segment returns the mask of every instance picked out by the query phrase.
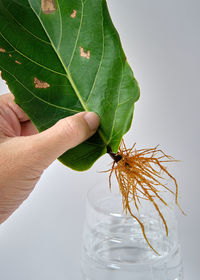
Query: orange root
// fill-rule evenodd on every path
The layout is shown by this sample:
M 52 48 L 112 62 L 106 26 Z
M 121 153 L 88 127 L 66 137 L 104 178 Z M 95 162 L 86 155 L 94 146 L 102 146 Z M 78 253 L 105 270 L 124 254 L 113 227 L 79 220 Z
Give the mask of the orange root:
M 136 150 L 134 145 L 131 149 L 127 149 L 123 140 L 122 141 L 118 154 L 114 157 L 118 158 L 117 163 L 115 160 L 110 171 L 109 182 L 110 190 L 111 188 L 111 179 L 113 172 L 115 173 L 117 180 L 119 184 L 120 191 L 122 195 L 123 207 L 124 210 L 127 214 L 129 212 L 132 217 L 137 220 L 142 230 L 144 238 L 150 247 L 154 252 L 158 254 L 158 253 L 151 245 L 145 233 L 145 229 L 142 223 L 133 213 L 130 206 L 130 203 L 133 202 L 136 209 L 139 211 L 139 207 L 142 198 L 150 201 L 153 205 L 158 213 L 163 222 L 166 231 L 166 235 L 168 235 L 168 228 L 167 223 L 159 208 L 158 203 L 154 200 L 158 200 L 164 205 L 168 206 L 167 202 L 161 197 L 160 192 L 164 189 L 174 195 L 176 204 L 184 214 L 178 202 L 178 185 L 176 180 L 167 170 L 163 163 L 173 162 L 177 161 L 171 157 L 167 155 L 157 147 L 150 149 L 146 149 Z M 166 177 L 172 179 L 175 186 L 175 191 L 172 190 L 163 183 L 163 181 Z

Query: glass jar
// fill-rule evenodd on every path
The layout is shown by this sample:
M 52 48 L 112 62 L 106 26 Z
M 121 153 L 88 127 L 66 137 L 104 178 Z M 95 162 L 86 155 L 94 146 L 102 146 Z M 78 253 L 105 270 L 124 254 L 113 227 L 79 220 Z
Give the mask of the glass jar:
M 163 222 L 154 207 L 149 201 L 141 200 L 140 213 L 133 211 L 144 225 L 147 237 L 152 246 L 158 253 L 157 255 L 149 246 L 145 240 L 139 223 L 129 214 L 124 213 L 122 207 L 122 198 L 117 188 L 111 193 L 107 184 L 102 184 L 92 188 L 88 193 L 87 198 L 86 218 L 83 236 L 83 245 L 81 258 L 82 276 L 83 280 L 120 280 L 124 279 L 129 280 L 182 280 L 183 278 L 181 254 L 177 231 L 177 222 L 172 201 L 169 206 L 159 205 L 162 213 L 167 223 L 169 232 L 167 237 Z

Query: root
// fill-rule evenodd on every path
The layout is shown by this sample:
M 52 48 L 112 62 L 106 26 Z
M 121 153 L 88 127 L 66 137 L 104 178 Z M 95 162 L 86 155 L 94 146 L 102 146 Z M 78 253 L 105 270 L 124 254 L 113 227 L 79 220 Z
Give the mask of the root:
M 120 148 L 117 154 L 112 153 L 111 149 L 108 146 L 108 152 L 114 161 L 110 171 L 109 184 L 110 190 L 112 185 L 111 178 L 114 172 L 119 184 L 119 188 L 122 195 L 123 208 L 126 214 L 129 212 L 132 217 L 137 220 L 142 230 L 145 239 L 151 249 L 157 254 L 158 253 L 151 245 L 145 233 L 145 229 L 143 223 L 134 215 L 129 203 L 133 202 L 136 209 L 139 213 L 139 207 L 142 199 L 150 201 L 153 205 L 164 224 L 166 235 L 168 235 L 168 228 L 167 223 L 158 206 L 157 200 L 161 202 L 163 205 L 168 206 L 167 202 L 161 197 L 160 193 L 164 190 L 169 192 L 175 196 L 175 202 L 182 212 L 185 215 L 178 202 L 178 185 L 176 179 L 168 172 L 166 167 L 162 164 L 172 162 L 176 162 L 176 160 L 166 154 L 156 146 L 156 148 L 135 150 L 135 143 L 131 149 L 127 149 L 123 139 Z M 172 190 L 162 182 L 168 178 L 172 180 L 175 187 L 175 191 Z

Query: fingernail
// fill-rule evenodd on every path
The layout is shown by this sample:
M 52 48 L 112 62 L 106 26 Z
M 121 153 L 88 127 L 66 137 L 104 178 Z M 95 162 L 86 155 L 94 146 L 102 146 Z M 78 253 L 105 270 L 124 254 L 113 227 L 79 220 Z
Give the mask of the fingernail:
M 89 127 L 92 131 L 97 130 L 98 127 L 100 123 L 100 121 L 99 117 L 96 113 L 92 112 L 87 112 L 89 113 L 86 113 L 84 117 L 86 121 L 87 122 Z

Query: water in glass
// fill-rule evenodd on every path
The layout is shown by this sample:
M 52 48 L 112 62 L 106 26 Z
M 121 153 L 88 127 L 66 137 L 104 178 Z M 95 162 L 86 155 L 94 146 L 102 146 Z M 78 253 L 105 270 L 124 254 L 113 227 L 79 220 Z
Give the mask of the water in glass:
M 180 246 L 178 239 L 176 218 L 174 212 L 173 207 L 162 207 L 162 212 L 167 222 L 169 230 L 167 237 L 163 223 L 159 216 L 151 204 L 145 201 L 140 213 L 139 217 L 145 227 L 145 231 L 149 241 L 153 247 L 159 254 L 157 254 L 149 247 L 144 238 L 140 226 L 137 221 L 130 216 L 123 213 L 121 197 L 117 192 L 110 192 L 102 184 L 91 189 L 88 194 L 86 221 L 83 238 L 83 244 L 81 260 L 82 270 L 82 276 L 84 280 L 120 280 L 124 279 L 129 280 L 182 280 L 183 278 L 181 255 Z

